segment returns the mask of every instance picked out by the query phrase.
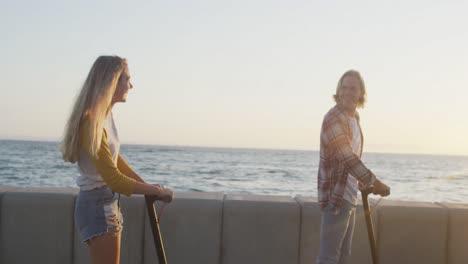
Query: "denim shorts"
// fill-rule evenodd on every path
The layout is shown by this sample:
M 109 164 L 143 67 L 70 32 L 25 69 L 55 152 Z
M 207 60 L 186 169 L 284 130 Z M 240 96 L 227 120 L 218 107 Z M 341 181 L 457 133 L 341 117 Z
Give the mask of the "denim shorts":
M 120 194 L 113 192 L 107 185 L 102 187 L 87 191 L 80 191 L 77 198 L 75 206 L 75 223 L 80 235 L 80 239 L 83 243 L 95 237 L 103 234 L 110 233 L 116 235 L 118 233 L 109 230 L 112 228 L 118 227 L 120 233 L 122 228 L 123 220 L 120 208 Z

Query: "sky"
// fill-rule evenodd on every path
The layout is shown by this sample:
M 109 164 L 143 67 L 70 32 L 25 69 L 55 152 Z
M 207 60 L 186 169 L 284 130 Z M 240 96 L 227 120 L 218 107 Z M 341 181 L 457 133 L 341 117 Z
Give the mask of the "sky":
M 287 1 L 264 0 L 207 1 L 43 1 L 0 1 L 0 70 L 1 74 L 0 139 L 60 140 L 73 103 L 95 59 L 100 55 L 117 55 L 127 58 L 134 88 L 130 91 L 125 104 L 118 104 L 112 109 L 122 143 L 247 148 L 318 150 L 321 124 L 324 115 L 335 104 L 332 98 L 339 78 L 348 68 L 360 71 L 366 83 L 368 99 L 365 109 L 359 109 L 365 142 L 364 151 L 375 152 L 468 155 L 468 88 L 468 21 L 466 1 Z

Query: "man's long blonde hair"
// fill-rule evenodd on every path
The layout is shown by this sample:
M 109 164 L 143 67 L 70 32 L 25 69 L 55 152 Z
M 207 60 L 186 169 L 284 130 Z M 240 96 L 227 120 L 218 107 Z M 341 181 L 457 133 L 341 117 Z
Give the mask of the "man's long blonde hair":
M 101 145 L 104 121 L 111 109 L 112 99 L 122 72 L 126 69 L 127 65 L 126 60 L 117 56 L 100 56 L 95 61 L 85 81 L 73 107 L 71 114 L 66 125 L 65 131 L 61 147 L 61 150 L 64 161 L 74 163 L 78 161 L 80 146 L 80 131 L 84 118 L 88 119 L 90 126 L 89 130 L 82 133 L 88 133 L 90 140 L 90 146 L 86 146 L 94 157 L 97 157 L 97 153 Z
M 358 100 L 357 108 L 364 108 L 367 98 L 366 87 L 363 79 L 361 75 L 358 71 L 354 70 L 347 70 L 341 77 L 338 82 L 335 95 L 333 95 L 333 97 L 336 103 L 339 103 L 339 97 L 340 89 L 342 88 L 342 84 L 343 80 L 346 76 L 353 76 L 357 78 L 360 84 L 361 92 L 361 96 Z

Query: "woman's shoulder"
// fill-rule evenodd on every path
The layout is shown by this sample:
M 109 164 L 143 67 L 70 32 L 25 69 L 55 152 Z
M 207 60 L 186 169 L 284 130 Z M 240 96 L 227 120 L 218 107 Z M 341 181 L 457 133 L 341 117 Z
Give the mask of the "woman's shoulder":
M 93 128 L 94 123 L 93 125 L 91 118 L 89 116 L 85 116 L 80 123 L 80 129 L 79 127 L 80 132 L 80 136 L 86 140 L 86 137 L 89 141 L 89 137 L 90 135 L 95 133 L 98 131 L 95 131 L 92 133 L 91 132 Z M 102 135 L 103 139 L 107 138 L 107 133 L 105 129 L 103 128 Z

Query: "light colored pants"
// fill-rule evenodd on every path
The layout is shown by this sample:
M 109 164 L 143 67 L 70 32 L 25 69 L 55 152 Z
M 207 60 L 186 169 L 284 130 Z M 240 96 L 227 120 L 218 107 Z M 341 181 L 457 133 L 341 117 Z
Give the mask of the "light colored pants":
M 341 208 L 333 208 L 330 204 L 323 210 L 322 215 L 320 238 L 320 246 L 319 255 L 317 259 L 317 264 L 343 264 L 347 263 L 351 252 L 352 239 L 354 230 L 356 206 L 344 200 Z

